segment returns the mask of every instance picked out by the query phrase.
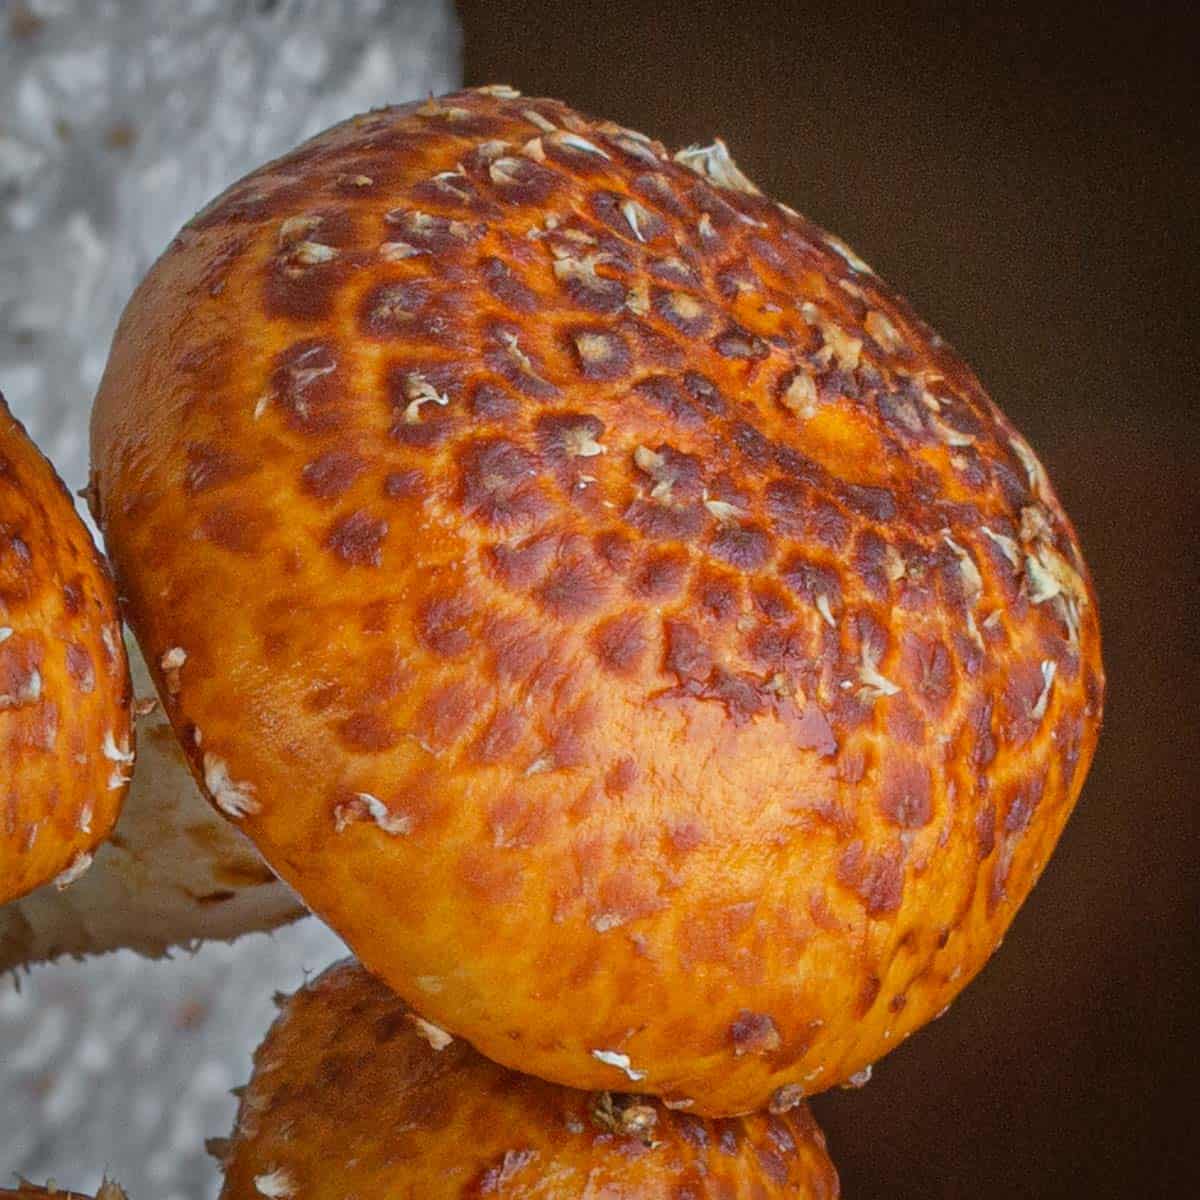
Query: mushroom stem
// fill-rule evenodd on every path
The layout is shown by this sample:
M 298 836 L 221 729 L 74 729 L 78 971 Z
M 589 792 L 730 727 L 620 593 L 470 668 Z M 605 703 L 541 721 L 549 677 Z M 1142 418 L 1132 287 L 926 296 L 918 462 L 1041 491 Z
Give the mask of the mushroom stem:
M 126 948 L 156 958 L 176 946 L 188 946 L 209 939 L 230 940 L 249 932 L 269 930 L 304 915 L 307 910 L 286 885 L 277 879 L 245 837 L 209 805 L 194 782 L 170 726 L 159 706 L 137 718 L 137 759 L 126 803 L 114 833 L 96 852 L 91 867 L 62 890 L 50 883 L 0 908 L 0 972 L 64 956 L 80 957 Z M 154 690 L 142 657 L 132 638 L 126 638 L 135 696 L 153 696 Z

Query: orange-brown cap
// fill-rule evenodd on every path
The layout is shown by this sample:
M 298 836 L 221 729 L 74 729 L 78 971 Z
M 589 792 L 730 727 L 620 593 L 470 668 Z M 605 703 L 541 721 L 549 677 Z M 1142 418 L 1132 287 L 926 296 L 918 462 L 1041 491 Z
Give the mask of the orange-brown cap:
M 838 1180 L 819 1128 L 803 1104 L 786 1113 L 712 1121 L 667 1109 L 659 1100 L 622 1094 L 578 1092 L 506 1070 L 424 1022 L 386 987 L 353 961 L 334 966 L 284 1003 L 283 1011 L 259 1050 L 230 1141 L 212 1145 L 226 1170 L 222 1200 L 340 1200 L 344 1197 L 419 1197 L 423 1200 L 497 1196 L 543 1200 L 635 1196 L 642 1200 L 766 1200 L 770 1197 L 835 1198 Z
M 631 1086 L 722 1116 L 848 1080 L 945 1007 L 991 954 L 1052 851 L 1096 746 L 1103 690 L 1095 600 L 1073 531 L 1037 459 L 957 356 L 843 244 L 757 192 L 718 144 L 670 156 L 656 141 L 562 106 L 493 87 L 353 118 L 236 184 L 187 226 L 149 274 L 125 311 L 93 416 L 97 507 L 136 630 L 197 776 L 283 877 L 416 1009 L 504 1065 L 585 1089 Z
M 128 669 L 111 578 L 65 487 L 0 397 L 0 904 L 55 878 L 65 887 L 87 869 L 93 849 L 108 835 L 120 810 L 133 760 Z

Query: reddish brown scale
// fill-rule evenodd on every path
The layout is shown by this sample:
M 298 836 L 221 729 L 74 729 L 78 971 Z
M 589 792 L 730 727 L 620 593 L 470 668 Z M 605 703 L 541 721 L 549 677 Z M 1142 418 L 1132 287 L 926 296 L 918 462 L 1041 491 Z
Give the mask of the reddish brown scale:
M 461 655 L 469 649 L 472 639 L 468 623 L 475 612 L 471 601 L 466 595 L 456 594 L 446 597 L 435 597 L 426 602 L 418 618 L 418 632 L 424 645 L 440 656 L 452 658 Z
M 634 673 L 640 665 L 647 648 L 646 620 L 641 613 L 635 611 L 624 613 L 600 623 L 595 629 L 593 646 L 599 663 L 608 670 L 621 675 Z
M 884 774 L 881 798 L 881 809 L 886 819 L 901 828 L 914 829 L 928 824 L 932 817 L 932 788 L 929 768 L 918 762 L 901 758 L 897 754 Z
M 325 543 L 329 550 L 347 565 L 379 567 L 382 562 L 382 544 L 388 530 L 387 521 L 364 510 L 356 510 L 337 519 L 330 528 Z
M 86 647 L 72 641 L 65 647 L 66 667 L 68 672 L 79 691 L 86 695 L 94 691 L 96 684 L 96 671 L 91 657 Z
M 702 608 L 716 621 L 720 622 L 735 618 L 743 610 L 740 581 L 737 576 L 711 571 L 698 576 L 694 584 L 697 599 Z
M 429 486 L 425 475 L 418 467 L 392 472 L 384 478 L 383 489 L 384 493 L 388 498 L 397 500 L 418 499 L 423 497 Z
M 419 709 L 412 723 L 412 730 L 426 745 L 431 753 L 436 753 L 449 747 L 472 727 L 478 720 L 483 700 L 482 688 L 470 680 L 455 680 L 432 691 Z
M 578 621 L 599 611 L 605 604 L 607 587 L 605 578 L 587 558 L 573 558 L 556 563 L 534 595 L 544 610 L 561 621 Z
M 412 1005 L 504 1063 L 584 1088 L 621 1086 L 624 1055 L 640 1086 L 721 1114 L 763 1106 L 782 1088 L 815 1091 L 849 1078 L 940 1011 L 988 958 L 1054 846 L 1096 746 L 1103 686 L 1095 601 L 1073 532 L 1038 462 L 962 363 L 886 285 L 829 235 L 749 189 L 721 148 L 671 158 L 659 145 L 551 102 L 478 91 L 353 119 L 242 182 L 200 216 L 156 266 L 125 313 L 93 422 L 98 501 L 133 623 L 153 662 L 172 645 L 189 651 L 189 688 L 167 702 L 203 777 L 215 761 L 256 798 L 242 824 L 274 865 Z M 439 801 L 439 818 L 405 827 L 368 818 L 335 828 L 339 795 L 395 796 L 415 778 Z M 769 1016 L 780 1043 L 770 1054 L 738 1053 L 727 1032 L 743 1013 Z M 381 640 L 405 666 L 404 686 L 365 693 Z M 751 896 L 755 920 L 720 923 Z M 222 289 L 210 296 L 203 282 L 219 257 Z M 868 989 L 906 1003 L 861 1005 Z M 709 963 L 702 996 L 689 971 Z
M 305 464 L 301 474 L 301 487 L 304 492 L 318 500 L 335 500 L 344 494 L 369 465 L 365 459 L 348 451 L 332 450 Z
M 473 749 L 473 756 L 476 761 L 483 763 L 499 763 L 510 757 L 525 738 L 527 727 L 527 718 L 519 712 L 503 712 L 495 715 L 491 722 L 476 740 Z
M 366 753 L 371 753 L 386 750 L 396 745 L 400 738 L 399 732 L 383 718 L 369 712 L 355 713 L 342 722 L 340 730 L 342 739 L 351 750 Z
M 88 868 L 93 850 L 108 835 L 120 811 L 133 763 L 129 675 L 112 580 L 66 489 L 0 397 L 0 766 L 0 904 L 16 898 L 55 878 L 64 887 Z
M 772 1018 L 766 1014 L 743 1011 L 730 1027 L 730 1037 L 734 1047 L 734 1054 L 739 1057 L 745 1054 L 767 1054 L 779 1050 L 781 1042 L 778 1030 Z
M 917 747 L 925 746 L 927 736 L 927 728 L 925 720 L 917 708 L 906 696 L 896 696 L 890 704 L 886 726 L 887 732 L 899 743 L 905 743 Z

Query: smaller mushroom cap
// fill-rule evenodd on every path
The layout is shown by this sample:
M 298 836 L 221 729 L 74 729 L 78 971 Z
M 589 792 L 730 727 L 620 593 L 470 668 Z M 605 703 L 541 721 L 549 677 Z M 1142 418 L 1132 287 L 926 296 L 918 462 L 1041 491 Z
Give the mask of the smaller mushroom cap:
M 0 398 L 0 904 L 55 878 L 65 888 L 89 867 L 94 848 L 108 835 L 121 808 L 133 762 L 129 674 L 111 578 L 63 483 Z
M 221 1200 L 343 1200 L 347 1196 L 447 1198 L 503 1195 L 511 1200 L 635 1196 L 643 1200 L 837 1197 L 839 1183 L 820 1131 L 803 1102 L 782 1113 L 710 1121 L 668 1108 L 652 1098 L 575 1091 L 501 1068 L 415 1015 L 398 997 L 351 959 L 334 966 L 284 1003 L 282 1013 L 255 1055 L 255 1073 L 244 1092 L 232 1139 L 212 1149 L 224 1160 L 226 1178 Z

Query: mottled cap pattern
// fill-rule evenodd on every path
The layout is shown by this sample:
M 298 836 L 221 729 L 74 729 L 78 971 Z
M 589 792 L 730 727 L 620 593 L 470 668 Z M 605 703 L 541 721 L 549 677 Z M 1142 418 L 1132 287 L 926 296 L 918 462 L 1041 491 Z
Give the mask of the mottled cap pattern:
M 750 185 L 721 143 L 672 154 L 644 135 L 502 87 L 369 113 L 334 128 L 233 186 L 184 229 L 134 295 L 119 329 L 93 418 L 94 496 L 134 627 L 197 776 L 279 872 L 416 1010 L 502 1064 L 588 1090 L 631 1086 L 714 1116 L 744 1112 L 851 1080 L 951 1001 L 993 951 L 1053 849 L 1093 755 L 1103 700 L 1096 603 L 1076 539 L 1039 461 L 956 355 L 848 247 Z
M 108 835 L 120 811 L 133 761 L 129 675 L 111 578 L 66 489 L 0 396 L 0 903 L 8 902 L 53 879 L 66 888 L 90 866 L 93 849 Z
M 835 1200 L 840 1190 L 821 1132 L 804 1104 L 784 1113 L 712 1121 L 672 1110 L 654 1099 L 622 1092 L 582 1093 L 501 1068 L 414 1014 L 392 991 L 353 961 L 333 967 L 282 1004 L 282 1013 L 258 1050 L 231 1137 L 210 1143 L 226 1174 L 222 1200 L 341 1200 L 348 1196 L 457 1200 L 494 1196 L 517 1200 L 575 1200 L 580 1197 L 637 1197 L 641 1200 Z

